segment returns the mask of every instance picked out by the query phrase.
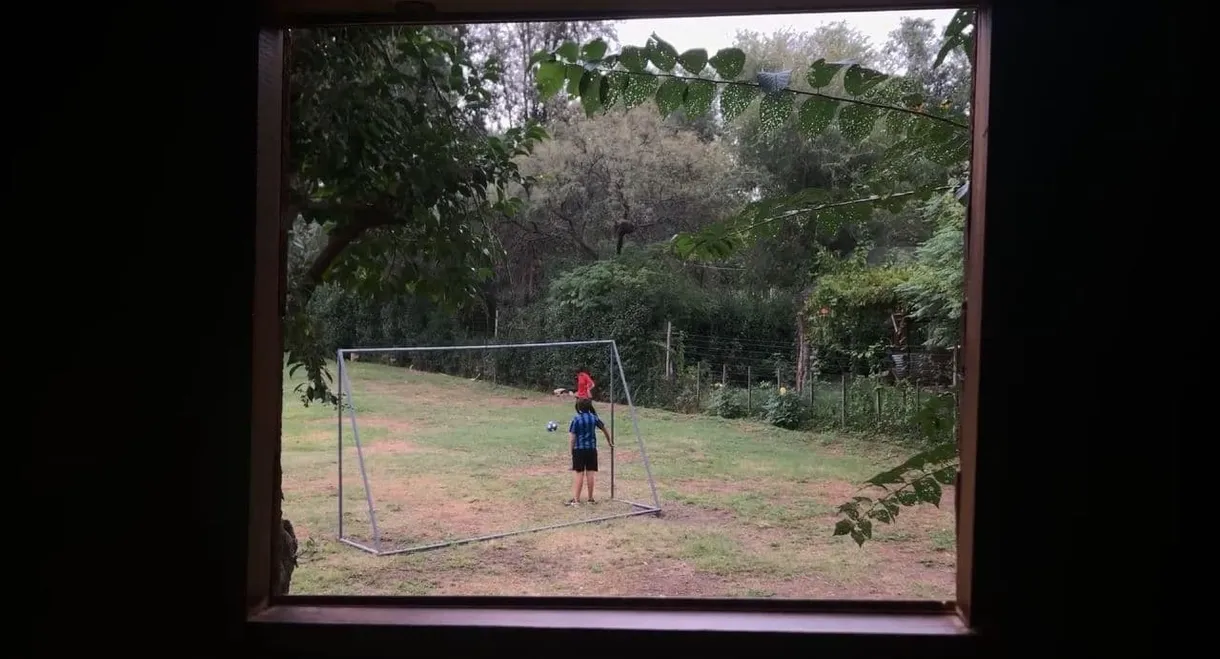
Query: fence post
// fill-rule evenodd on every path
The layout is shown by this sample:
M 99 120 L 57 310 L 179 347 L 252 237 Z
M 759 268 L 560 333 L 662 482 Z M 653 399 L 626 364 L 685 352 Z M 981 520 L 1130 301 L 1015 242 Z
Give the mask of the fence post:
M 750 365 L 747 365 L 747 381 L 746 385 L 747 391 L 747 414 L 752 415 L 752 370 Z
M 722 387 L 727 386 L 727 363 L 722 363 L 722 383 L 721 381 Z
M 665 349 L 665 378 L 668 380 L 672 379 L 673 374 L 671 358 L 671 344 L 672 324 L 671 320 L 667 322 Z
M 696 396 L 695 402 L 696 410 L 697 411 L 701 410 L 701 374 L 703 363 L 701 360 L 697 365 L 696 374 L 695 390 Z
M 781 367 L 778 363 L 776 366 L 776 374 L 777 388 L 782 386 L 782 380 Z
M 875 410 L 876 422 L 879 426 L 881 421 L 882 401 L 882 388 L 878 386 L 874 389 L 875 397 Z
M 842 373 L 841 382 L 841 425 L 845 428 L 847 427 L 848 415 L 848 411 L 847 407 L 848 403 L 848 374 L 846 371 Z

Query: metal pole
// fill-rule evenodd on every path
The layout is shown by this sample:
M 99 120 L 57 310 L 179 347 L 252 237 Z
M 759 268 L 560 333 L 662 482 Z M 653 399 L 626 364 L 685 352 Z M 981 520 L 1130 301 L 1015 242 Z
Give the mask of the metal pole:
M 385 556 L 419 552 L 482 541 L 497 539 L 519 535 L 574 526 L 660 512 L 659 508 L 645 507 L 638 510 L 589 519 L 560 523 L 529 529 L 500 533 L 442 542 L 395 550 L 374 552 L 379 556 Z M 348 542 L 367 551 L 368 548 Z
M 615 342 L 611 340 L 611 345 L 617 366 L 626 400 L 628 404 L 634 431 L 636 435 L 643 464 L 645 468 L 654 504 L 658 511 L 661 507 L 645 446 L 639 428 L 638 415 L 632 400 L 621 358 Z
M 613 351 L 608 351 L 609 391 L 609 433 L 612 440 L 615 436 L 614 429 L 614 413 L 615 405 L 614 382 L 614 356 Z M 610 496 L 612 500 L 615 498 L 615 447 L 611 443 L 610 450 Z
M 380 537 L 371 490 L 363 457 L 354 404 L 354 398 L 351 393 L 353 389 L 345 367 L 341 372 L 346 381 L 349 400 L 351 402 L 350 417 L 357 454 L 358 462 L 366 494 L 367 504 L 375 548 L 380 552 Z
M 338 459 L 338 538 L 343 540 L 343 421 L 343 409 L 342 411 L 344 389 L 343 385 L 344 375 L 344 360 L 342 351 L 337 352 L 339 376 L 337 386 L 338 392 L 337 415 Z

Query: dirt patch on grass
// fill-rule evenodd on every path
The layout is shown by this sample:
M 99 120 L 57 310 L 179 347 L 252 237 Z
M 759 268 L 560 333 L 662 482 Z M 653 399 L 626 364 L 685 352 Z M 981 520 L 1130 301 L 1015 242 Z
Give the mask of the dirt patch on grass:
M 382 454 L 399 455 L 415 453 L 427 453 L 436 452 L 436 449 L 428 447 L 422 447 L 412 442 L 405 440 L 378 440 L 362 447 L 362 450 L 365 456 Z

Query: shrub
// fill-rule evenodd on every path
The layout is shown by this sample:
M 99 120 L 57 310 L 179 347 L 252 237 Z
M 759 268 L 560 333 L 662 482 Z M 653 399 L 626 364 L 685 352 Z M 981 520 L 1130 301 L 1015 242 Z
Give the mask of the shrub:
M 709 399 L 707 409 L 713 414 L 725 418 L 733 419 L 745 417 L 747 413 L 744 390 L 731 387 L 721 387 L 714 390 Z
M 768 398 L 763 406 L 765 420 L 772 425 L 787 429 L 799 429 L 808 418 L 808 411 L 801 397 L 791 393 L 785 392 Z

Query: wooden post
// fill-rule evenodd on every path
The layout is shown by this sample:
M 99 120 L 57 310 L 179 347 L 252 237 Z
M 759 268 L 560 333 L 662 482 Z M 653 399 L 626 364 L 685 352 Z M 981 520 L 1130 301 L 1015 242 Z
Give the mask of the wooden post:
M 701 374 L 703 362 L 699 362 L 697 365 L 695 386 L 696 400 L 696 412 L 701 408 Z
M 841 424 L 843 427 L 847 427 L 848 413 L 847 407 L 848 403 L 848 372 L 843 372 L 841 380 Z
M 722 387 L 727 386 L 727 364 L 722 364 L 722 383 L 721 381 Z
M 498 340 L 498 332 L 500 312 L 498 306 L 495 311 L 494 317 L 493 332 L 493 339 Z
M 750 365 L 747 365 L 747 381 L 746 385 L 747 391 L 747 413 L 748 415 L 752 414 L 752 370 Z
M 782 386 L 782 380 L 781 367 L 778 363 L 776 366 L 776 374 L 777 388 Z
M 880 424 L 881 419 L 882 399 L 882 391 L 881 387 L 877 387 L 874 389 L 875 397 L 875 415 L 877 424 Z
M 958 382 L 958 346 L 954 346 L 952 350 L 952 366 L 951 383 L 953 388 L 956 389 Z
M 671 346 L 672 322 L 667 321 L 666 337 L 665 344 L 665 379 L 671 379 L 673 375 L 671 356 Z

